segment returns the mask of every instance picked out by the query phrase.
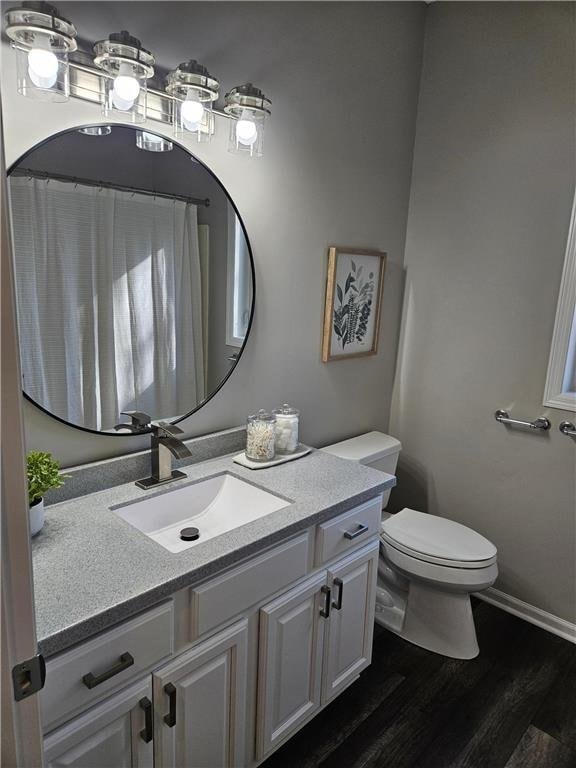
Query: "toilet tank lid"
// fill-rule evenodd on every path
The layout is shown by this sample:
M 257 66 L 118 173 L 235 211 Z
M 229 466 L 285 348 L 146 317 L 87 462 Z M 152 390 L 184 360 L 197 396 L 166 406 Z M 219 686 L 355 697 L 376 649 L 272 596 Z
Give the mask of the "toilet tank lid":
M 391 436 L 378 431 L 373 431 L 325 447 L 321 450 L 343 458 L 354 460 L 366 464 L 392 454 L 399 453 L 402 447 L 399 440 Z

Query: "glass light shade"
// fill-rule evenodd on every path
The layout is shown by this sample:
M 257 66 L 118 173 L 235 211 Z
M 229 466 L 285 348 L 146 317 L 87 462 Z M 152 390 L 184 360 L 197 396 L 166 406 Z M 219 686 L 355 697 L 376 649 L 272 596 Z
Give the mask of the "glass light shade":
M 231 153 L 247 155 L 251 157 L 261 157 L 263 153 L 263 136 L 266 117 L 271 114 L 271 102 L 262 91 L 251 83 L 234 87 L 226 94 L 224 111 L 231 117 L 229 133 L 229 144 L 228 148 Z
M 174 148 L 172 142 L 158 135 L 144 131 L 137 131 L 136 138 L 136 144 L 139 149 L 154 152 L 165 152 L 170 151 Z
M 4 33 L 11 40 L 16 53 L 17 90 L 20 94 L 30 98 L 47 101 L 62 102 L 69 98 L 69 71 L 68 54 L 77 49 L 76 30 L 72 23 L 60 15 L 56 7 L 46 2 L 25 2 L 20 6 L 7 9 L 4 13 L 5 24 Z
M 245 108 L 237 119 L 230 119 L 229 144 L 229 151 L 235 154 L 247 155 L 251 157 L 261 157 L 263 154 L 263 139 L 265 119 L 265 115 L 260 112 L 254 112 Z
M 106 73 L 102 103 L 102 112 L 105 117 L 114 117 L 134 123 L 140 123 L 146 121 L 147 95 L 147 80 L 154 75 L 154 58 L 151 53 L 142 47 L 140 40 L 124 30 L 118 33 L 110 34 L 108 38 L 95 43 L 94 48 L 95 55 L 94 63 Z
M 175 100 L 173 104 L 173 119 L 174 135 L 181 137 L 185 137 L 197 142 L 209 142 L 214 132 L 215 121 L 212 109 L 212 102 L 203 100 L 194 89 L 189 88 L 186 97 L 183 101 Z
M 116 75 L 105 79 L 102 112 L 105 117 L 114 116 L 135 123 L 145 122 L 146 117 L 147 87 L 147 78 L 138 68 L 124 62 Z
M 67 101 L 69 97 L 69 75 L 68 54 L 67 50 L 52 48 L 48 45 L 39 45 L 30 49 L 17 48 L 17 87 L 18 93 L 26 97 L 44 101 L 61 102 Z
M 172 120 L 175 135 L 197 142 L 209 142 L 215 129 L 213 106 L 219 95 L 219 81 L 208 72 L 207 68 L 194 59 L 183 62 L 174 70 L 168 73 L 167 78 L 166 92 L 173 97 Z

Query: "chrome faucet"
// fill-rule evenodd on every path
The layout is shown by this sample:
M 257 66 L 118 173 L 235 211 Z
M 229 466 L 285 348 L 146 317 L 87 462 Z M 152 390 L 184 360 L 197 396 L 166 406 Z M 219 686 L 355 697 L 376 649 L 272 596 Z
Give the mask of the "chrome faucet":
M 161 484 L 178 479 L 188 477 L 185 473 L 172 469 L 172 456 L 178 459 L 188 458 L 193 454 L 184 443 L 175 436 L 185 433 L 180 428 L 174 425 L 163 422 L 152 423 L 150 416 L 141 412 L 122 412 L 132 418 L 132 424 L 128 425 L 120 424 L 115 427 L 116 431 L 127 427 L 131 432 L 151 431 L 151 475 L 146 478 L 136 481 L 137 486 L 144 489 L 149 489 Z

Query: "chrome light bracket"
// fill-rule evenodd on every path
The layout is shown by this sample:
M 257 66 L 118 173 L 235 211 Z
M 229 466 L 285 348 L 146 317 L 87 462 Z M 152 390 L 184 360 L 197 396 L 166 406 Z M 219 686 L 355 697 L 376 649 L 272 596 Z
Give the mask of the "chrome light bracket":
M 250 111 L 256 115 L 267 116 L 271 114 L 271 101 L 265 96 L 261 90 L 256 87 L 251 83 L 246 83 L 245 85 L 237 86 L 225 95 L 225 103 L 224 112 L 234 118 L 240 118 L 244 111 Z
M 139 76 L 149 78 L 153 77 L 154 73 L 153 65 L 155 60 L 151 52 L 143 48 L 140 40 L 124 30 L 119 33 L 110 34 L 107 39 L 96 42 L 93 48 L 95 54 L 94 64 L 112 76 L 118 74 L 121 64 L 129 64 Z
M 166 78 L 166 92 L 175 98 L 181 100 L 185 100 L 189 89 L 193 89 L 198 96 L 199 101 L 204 102 L 213 102 L 218 100 L 220 84 L 218 80 L 210 75 L 206 67 L 200 64 L 195 60 L 190 60 L 180 64 L 177 68 L 169 73 Z
M 76 36 L 77 32 L 73 24 L 60 15 L 57 7 L 45 2 L 24 2 L 21 7 L 7 9 L 4 15 L 6 23 L 5 32 L 8 37 L 16 46 L 30 49 L 38 45 L 39 40 L 48 41 L 51 50 L 70 53 L 77 50 Z

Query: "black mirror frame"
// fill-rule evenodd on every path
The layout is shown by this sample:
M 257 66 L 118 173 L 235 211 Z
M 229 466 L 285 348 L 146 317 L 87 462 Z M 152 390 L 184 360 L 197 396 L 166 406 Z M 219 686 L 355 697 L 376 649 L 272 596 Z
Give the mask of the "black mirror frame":
M 194 408 L 182 416 L 168 423 L 177 424 L 189 418 L 201 409 L 217 395 L 226 383 L 235 369 L 246 347 L 254 320 L 256 297 L 256 275 L 252 248 L 244 222 L 237 207 L 227 189 L 218 177 L 205 163 L 182 144 L 170 137 L 170 141 L 184 151 L 204 168 L 223 190 L 239 221 L 245 238 L 250 259 L 250 268 L 252 283 L 252 299 L 250 315 L 243 344 L 239 349 L 236 359 L 226 375 L 212 392 Z M 151 433 L 151 429 L 147 429 L 137 432 L 100 431 L 81 426 L 68 421 L 46 409 L 31 397 L 22 389 L 25 399 L 41 411 L 57 421 L 69 427 L 98 436 L 118 438 L 137 437 Z M 71 132 L 97 125 L 107 125 L 111 123 L 105 122 L 79 125 L 57 132 L 36 144 L 19 157 L 6 171 L 7 179 L 16 167 L 33 152 L 55 138 Z M 117 123 L 118 127 L 139 129 L 131 124 Z

